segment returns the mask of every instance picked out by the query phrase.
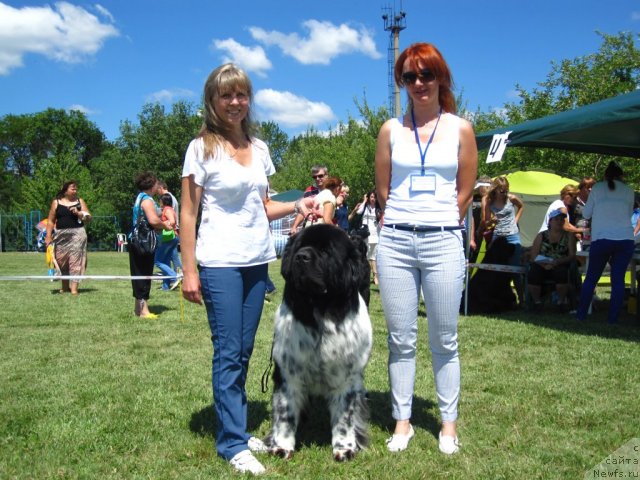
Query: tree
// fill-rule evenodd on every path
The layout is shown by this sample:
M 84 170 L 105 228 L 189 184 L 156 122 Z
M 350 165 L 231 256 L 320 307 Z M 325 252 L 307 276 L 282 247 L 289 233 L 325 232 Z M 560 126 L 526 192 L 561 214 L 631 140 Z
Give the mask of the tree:
M 359 201 L 363 195 L 374 187 L 374 163 L 377 135 L 381 125 L 387 117 L 387 110 L 383 107 L 376 110 L 370 108 L 365 98 L 361 103 L 355 100 L 356 105 L 361 116 L 361 121 L 350 118 L 346 124 L 341 123 L 333 130 L 325 135 L 310 128 L 305 134 L 293 138 L 289 144 L 289 148 L 283 156 L 281 167 L 272 179 L 272 186 L 278 191 L 293 189 L 304 189 L 312 182 L 309 176 L 312 165 L 323 164 L 328 167 L 330 175 L 339 176 L 350 188 L 352 203 Z
M 12 171 L 22 176 L 30 177 L 34 175 L 40 162 L 49 158 L 64 155 L 71 155 L 81 164 L 86 166 L 91 159 L 100 154 L 106 146 L 106 141 L 104 135 L 93 122 L 90 122 L 82 112 L 73 110 L 68 112 L 64 110 L 51 108 L 34 114 L 16 115 L 6 115 L 0 119 L 0 149 L 5 171 Z
M 516 86 L 520 99 L 518 103 L 507 103 L 502 112 L 478 113 L 473 117 L 477 133 L 506 125 L 524 122 L 588 104 L 634 90 L 640 86 L 640 51 L 635 44 L 640 35 L 625 32 L 609 35 L 597 32 L 602 38 L 602 44 L 596 53 L 552 64 L 551 70 L 546 79 L 530 92 L 520 86 Z M 480 171 L 484 174 L 495 175 L 508 170 L 541 168 L 552 169 L 561 174 L 578 179 L 588 175 L 597 176 L 610 157 L 598 154 L 586 154 L 552 149 L 522 148 L 508 148 L 501 162 L 489 165 L 480 161 Z M 640 178 L 637 162 L 620 158 L 629 179 L 637 182 Z
M 282 159 L 289 146 L 289 141 L 288 136 L 273 120 L 268 122 L 260 122 L 259 129 L 257 136 L 265 142 L 269 148 L 270 155 L 277 170 L 282 162 Z
M 114 142 L 114 148 L 104 152 L 102 156 L 93 162 L 92 167 L 101 180 L 100 185 L 104 198 L 112 203 L 116 211 L 124 215 L 123 221 L 129 221 L 132 201 L 136 192 L 133 183 L 136 174 L 141 171 L 148 170 L 153 172 L 167 183 L 169 189 L 176 197 L 180 196 L 181 175 L 185 152 L 189 143 L 199 131 L 201 121 L 193 104 L 182 101 L 172 104 L 170 113 L 166 113 L 164 107 L 157 103 L 144 105 L 138 117 L 139 125 L 126 121 L 120 125 L 120 137 Z
M 72 179 L 78 182 L 80 196 L 85 199 L 92 210 L 92 205 L 97 205 L 97 198 L 89 170 L 78 162 L 76 157 L 69 153 L 65 153 L 58 156 L 47 159 L 41 161 L 39 167 L 33 177 L 24 177 L 21 186 L 21 195 L 12 202 L 13 210 L 25 212 L 33 210 L 41 210 L 46 216 L 52 201 L 64 183 Z

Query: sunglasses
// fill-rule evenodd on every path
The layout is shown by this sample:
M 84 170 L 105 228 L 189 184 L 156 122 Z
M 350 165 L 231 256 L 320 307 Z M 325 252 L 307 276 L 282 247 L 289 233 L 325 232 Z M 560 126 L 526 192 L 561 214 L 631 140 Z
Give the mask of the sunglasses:
M 401 76 L 402 82 L 405 85 L 413 85 L 419 77 L 422 83 L 427 83 L 435 80 L 436 78 L 435 74 L 431 70 L 427 69 L 423 69 L 418 72 L 411 71 L 403 72 Z
M 315 179 L 321 179 L 325 177 L 325 174 L 319 174 L 317 175 L 312 175 L 312 178 Z

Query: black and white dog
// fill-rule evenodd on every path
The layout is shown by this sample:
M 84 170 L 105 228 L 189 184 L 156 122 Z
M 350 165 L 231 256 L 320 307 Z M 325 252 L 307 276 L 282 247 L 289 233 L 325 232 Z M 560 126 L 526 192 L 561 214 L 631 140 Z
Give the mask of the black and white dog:
M 369 358 L 372 344 L 372 329 L 366 303 L 369 291 L 369 267 L 366 257 L 366 246 L 362 248 L 362 239 L 351 238 L 342 230 L 333 225 L 313 225 L 291 237 L 283 254 L 281 271 L 285 281 L 283 300 L 276 314 L 273 350 L 274 370 L 274 390 L 272 398 L 272 429 L 265 442 L 270 452 L 284 458 L 290 458 L 293 454 L 300 415 L 310 395 L 321 395 L 327 399 L 331 420 L 333 456 L 338 461 L 350 459 L 367 444 L 368 409 L 363 381 L 364 370 Z

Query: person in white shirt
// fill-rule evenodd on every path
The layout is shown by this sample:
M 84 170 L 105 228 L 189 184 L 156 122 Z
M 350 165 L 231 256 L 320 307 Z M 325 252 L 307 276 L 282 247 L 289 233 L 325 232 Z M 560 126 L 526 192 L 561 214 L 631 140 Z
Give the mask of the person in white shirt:
M 252 451 L 265 451 L 264 443 L 247 433 L 247 401 L 245 387 L 249 362 L 264 302 L 268 263 L 277 259 L 269 228 L 269 221 L 294 213 L 317 213 L 311 198 L 286 203 L 269 200 L 267 177 L 276 172 L 266 144 L 251 135 L 253 128 L 250 111 L 253 94 L 251 83 L 245 72 L 233 64 L 223 64 L 210 74 L 204 86 L 203 125 L 199 134 L 188 146 L 182 173 L 181 238 L 183 262 L 183 296 L 189 301 L 206 305 L 213 345 L 212 380 L 216 416 L 216 446 L 218 454 L 240 472 L 263 473 L 265 467 L 253 456 Z M 203 211 L 196 241 L 196 221 L 200 206 Z
M 382 214 L 375 191 L 370 191 L 364 196 L 363 201 L 356 206 L 355 213 L 362 217 L 361 226 L 367 226 L 370 235 L 366 238 L 368 248 L 367 257 L 369 261 L 371 270 L 373 277 L 373 282 L 376 286 L 379 284 L 376 259 L 377 251 L 377 247 L 379 239 L 379 222 Z
M 634 243 L 633 228 L 629 220 L 633 212 L 634 190 L 623 182 L 624 174 L 622 168 L 613 160 L 606 168 L 604 176 L 605 180 L 594 185 L 582 213 L 584 219 L 591 219 L 591 243 L 586 277 L 581 289 L 579 302 L 576 316 L 579 321 L 585 320 L 589 306 L 592 300 L 595 287 L 602 274 L 607 263 L 610 263 L 611 292 L 608 316 L 608 324 L 616 324 L 624 298 L 624 276 L 634 251 Z

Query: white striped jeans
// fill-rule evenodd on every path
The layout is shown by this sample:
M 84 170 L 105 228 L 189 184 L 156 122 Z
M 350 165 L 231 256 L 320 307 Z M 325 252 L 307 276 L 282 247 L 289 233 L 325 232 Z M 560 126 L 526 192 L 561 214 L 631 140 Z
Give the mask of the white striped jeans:
M 389 362 L 389 375 L 392 399 L 392 417 L 397 420 L 410 419 L 415 381 L 419 294 L 422 287 L 427 313 L 429 339 L 436 390 L 442 421 L 451 422 L 456 420 L 460 388 L 460 369 L 457 338 L 457 324 L 463 285 L 465 263 L 461 231 L 411 232 L 395 230 L 391 227 L 382 227 L 377 254 L 377 265 L 380 293 L 388 330 Z

